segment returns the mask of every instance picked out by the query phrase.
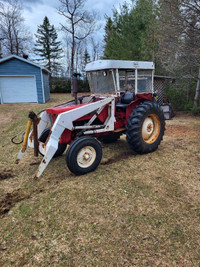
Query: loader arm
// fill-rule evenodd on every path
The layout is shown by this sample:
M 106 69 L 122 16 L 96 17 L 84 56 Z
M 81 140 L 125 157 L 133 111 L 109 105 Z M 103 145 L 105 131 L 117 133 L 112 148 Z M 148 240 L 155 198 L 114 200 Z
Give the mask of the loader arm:
M 36 178 L 40 177 L 43 172 L 54 155 L 58 147 L 58 145 L 59 139 L 65 129 L 72 131 L 74 127 L 73 125 L 73 121 L 77 120 L 79 118 L 108 105 L 109 105 L 108 111 L 108 117 L 105 123 L 105 129 L 101 129 L 101 133 L 103 131 L 113 131 L 114 129 L 114 124 L 115 120 L 114 111 L 115 100 L 114 96 L 112 97 L 106 98 L 102 100 L 82 106 L 72 110 L 59 114 L 51 130 L 51 134 L 49 139 L 46 145 L 44 156 L 39 166 L 36 176 Z

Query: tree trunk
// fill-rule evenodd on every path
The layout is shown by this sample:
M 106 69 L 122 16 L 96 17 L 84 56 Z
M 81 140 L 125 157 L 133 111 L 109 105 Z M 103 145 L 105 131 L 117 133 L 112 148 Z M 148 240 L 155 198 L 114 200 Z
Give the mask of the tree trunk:
M 71 69 L 70 73 L 71 71 L 70 75 L 71 77 L 70 76 L 71 80 L 71 93 L 74 97 L 73 90 L 73 79 L 74 67 L 74 63 L 75 49 L 75 40 L 73 35 L 72 41 L 72 45 L 71 58 Z
M 194 101 L 194 107 L 197 108 L 198 106 L 198 102 L 200 91 L 200 68 L 199 66 L 199 70 L 197 83 L 195 96 Z
M 1 39 L 0 42 L 0 60 L 2 57 L 2 48 Z
M 192 81 L 192 80 L 190 77 L 187 85 L 187 104 L 189 102 L 190 94 L 190 89 Z
M 52 85 L 53 81 L 52 83 L 52 77 L 50 72 L 49 77 L 49 82 L 50 92 L 52 92 Z

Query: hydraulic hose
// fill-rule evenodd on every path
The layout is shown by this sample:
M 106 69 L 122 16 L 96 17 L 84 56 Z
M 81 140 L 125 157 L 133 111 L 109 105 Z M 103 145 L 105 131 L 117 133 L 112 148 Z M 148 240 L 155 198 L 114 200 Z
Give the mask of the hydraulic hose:
M 22 144 L 23 142 L 25 131 L 25 129 L 23 129 L 23 130 L 18 133 L 18 134 L 11 138 L 11 142 L 16 145 Z M 14 141 L 16 137 L 18 137 L 21 133 L 22 135 L 22 140 L 18 142 Z

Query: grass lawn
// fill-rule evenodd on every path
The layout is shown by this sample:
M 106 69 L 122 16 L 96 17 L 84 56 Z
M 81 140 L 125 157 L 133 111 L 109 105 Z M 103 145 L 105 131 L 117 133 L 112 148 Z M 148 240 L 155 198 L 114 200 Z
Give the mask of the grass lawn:
M 43 174 L 37 181 L 32 178 L 38 167 L 34 160 L 33 151 L 29 150 L 18 166 L 14 164 L 15 160 L 20 148 L 10 142 L 10 138 L 22 130 L 26 125 L 28 112 L 32 110 L 37 111 L 70 100 L 70 95 L 59 94 L 51 96 L 51 100 L 46 104 L 6 104 L 0 105 L 0 249 L 0 266 L 126 266 L 200 266 L 200 118 L 180 113 L 171 121 L 167 121 L 164 139 L 158 150 L 151 154 L 143 155 L 134 155 L 126 142 L 125 134 L 118 142 L 103 146 L 103 160 L 96 171 L 83 176 L 74 176 L 68 169 L 65 162 L 65 155 L 52 160 Z

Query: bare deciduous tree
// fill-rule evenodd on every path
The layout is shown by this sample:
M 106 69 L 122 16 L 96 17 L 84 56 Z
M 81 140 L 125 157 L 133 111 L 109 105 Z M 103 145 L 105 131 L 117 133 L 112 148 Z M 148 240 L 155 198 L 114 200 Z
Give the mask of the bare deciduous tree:
M 71 40 L 70 39 L 71 45 L 71 62 L 70 71 L 71 81 L 73 76 L 75 61 L 74 63 L 75 58 L 76 48 L 77 45 L 84 40 L 95 30 L 96 18 L 95 14 L 89 12 L 84 8 L 86 0 L 58 0 L 61 4 L 59 8 L 58 9 L 58 13 L 66 18 L 66 25 L 61 24 L 61 29 L 69 35 Z M 73 92 L 73 83 L 71 83 L 71 88 Z
M 193 0 L 159 0 L 161 13 L 160 14 L 160 34 L 159 38 L 160 52 L 160 58 L 165 68 L 171 72 L 179 70 L 178 71 L 181 77 L 190 75 L 189 76 L 197 79 L 196 92 L 194 99 L 194 107 L 197 107 L 200 93 L 200 57 L 199 53 L 200 47 L 200 27 L 199 23 L 200 19 L 200 6 L 199 1 Z
M 199 23 L 200 19 L 200 2 L 196 0 L 184 0 L 182 4 L 183 6 L 183 19 L 185 26 L 186 43 L 185 48 L 188 60 L 188 63 L 192 63 L 192 65 L 198 68 L 198 71 L 196 88 L 194 100 L 194 107 L 197 108 L 200 94 L 200 57 L 199 53 L 200 49 L 200 27 Z
M 103 50 L 100 43 L 98 42 L 100 41 L 96 41 L 96 40 L 93 35 L 90 39 L 91 46 L 92 50 L 91 53 L 92 51 L 92 61 L 98 60 L 100 56 L 100 51 L 101 51 Z
M 19 0 L 7 0 L 7 2 L 5 3 L 0 2 L 0 33 L 1 45 L 3 50 L 5 54 L 11 54 L 22 55 L 27 50 L 30 43 L 32 39 L 32 37 L 30 33 L 24 24 L 24 20 L 22 16 L 22 8 Z

